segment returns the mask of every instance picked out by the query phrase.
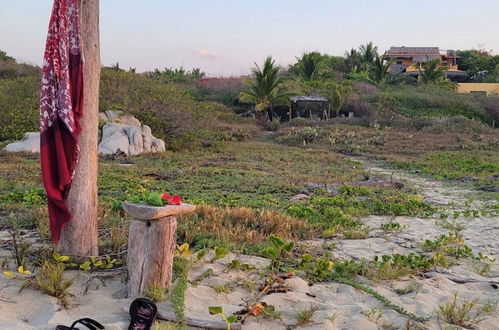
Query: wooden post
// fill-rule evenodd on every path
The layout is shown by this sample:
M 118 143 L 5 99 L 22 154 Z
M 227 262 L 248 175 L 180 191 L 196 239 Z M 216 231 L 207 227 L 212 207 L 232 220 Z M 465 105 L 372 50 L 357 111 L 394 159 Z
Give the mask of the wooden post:
M 157 284 L 165 288 L 171 287 L 172 275 L 173 259 L 176 248 L 176 237 L 177 215 L 194 212 L 196 208 L 194 205 L 184 204 L 177 206 L 170 205 L 162 207 L 157 207 L 148 205 L 125 202 L 123 208 L 133 219 L 130 225 L 127 260 L 128 276 L 127 292 L 129 297 L 134 297 L 143 294 L 151 284 Z
M 85 256 L 98 256 L 97 184 L 97 158 L 98 124 L 99 87 L 101 66 L 100 61 L 99 26 L 99 0 L 81 0 L 81 33 L 84 61 L 84 113 L 81 121 L 82 131 L 79 138 L 80 156 L 75 175 L 68 197 L 68 204 L 73 219 L 64 225 L 58 249 L 62 254 L 80 257 Z

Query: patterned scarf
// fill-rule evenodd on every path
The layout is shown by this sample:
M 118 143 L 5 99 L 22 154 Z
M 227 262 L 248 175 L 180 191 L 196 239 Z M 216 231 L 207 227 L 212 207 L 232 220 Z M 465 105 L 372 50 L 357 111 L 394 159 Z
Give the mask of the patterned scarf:
M 52 15 L 50 20 L 43 65 L 40 108 L 41 158 L 42 177 L 47 195 L 51 234 L 54 243 L 58 243 L 64 224 L 72 218 L 66 202 L 78 159 L 78 136 L 81 130 L 79 123 L 83 109 L 83 59 L 80 36 L 80 0 L 54 0 Z

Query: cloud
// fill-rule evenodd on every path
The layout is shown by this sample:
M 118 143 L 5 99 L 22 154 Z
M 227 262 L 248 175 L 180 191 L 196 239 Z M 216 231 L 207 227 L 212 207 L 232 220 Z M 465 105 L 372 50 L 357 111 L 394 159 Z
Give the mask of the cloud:
M 201 49 L 201 50 L 195 52 L 196 55 L 201 58 L 208 59 L 212 59 L 218 57 L 218 55 L 209 51 L 205 49 Z

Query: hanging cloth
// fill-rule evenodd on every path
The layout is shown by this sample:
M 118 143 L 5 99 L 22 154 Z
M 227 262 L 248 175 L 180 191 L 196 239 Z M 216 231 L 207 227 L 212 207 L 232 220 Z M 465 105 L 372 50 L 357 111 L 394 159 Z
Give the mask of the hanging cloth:
M 50 19 L 42 72 L 42 81 L 40 107 L 40 129 L 41 145 L 40 156 L 42 177 L 47 196 L 48 210 L 52 242 L 57 244 L 60 238 L 62 229 L 65 223 L 71 220 L 71 215 L 66 202 L 74 175 L 79 153 L 78 136 L 81 130 L 80 122 L 83 112 L 83 58 L 80 35 L 80 0 L 54 0 L 52 14 Z

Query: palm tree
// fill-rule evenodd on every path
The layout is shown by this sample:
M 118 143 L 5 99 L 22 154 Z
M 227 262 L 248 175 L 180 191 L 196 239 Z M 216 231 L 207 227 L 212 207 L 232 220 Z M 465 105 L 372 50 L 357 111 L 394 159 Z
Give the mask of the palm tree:
M 312 81 L 319 80 L 320 76 L 319 69 L 319 58 L 317 58 L 321 55 L 315 52 L 310 52 L 312 53 L 307 53 L 303 54 L 301 58 L 297 58 L 297 62 L 295 70 L 299 77 L 305 81 Z
M 376 55 L 372 64 L 370 72 L 370 79 L 373 83 L 379 87 L 383 87 L 388 81 L 391 75 L 389 71 L 390 66 L 394 62 L 391 60 L 387 60 L 384 55 L 380 56 Z
M 374 46 L 373 42 L 370 42 L 365 45 L 361 45 L 359 49 L 360 58 L 365 70 L 367 70 L 369 67 L 373 63 L 375 59 L 378 55 L 377 48 L 377 46 Z
M 258 112 L 267 116 L 267 111 L 272 111 L 274 104 L 285 103 L 292 94 L 280 91 L 280 85 L 282 84 L 282 80 L 279 76 L 279 68 L 275 66 L 275 62 L 270 56 L 266 58 L 262 70 L 255 62 L 255 67 L 253 70 L 254 81 L 249 82 L 249 87 L 247 90 L 240 93 L 241 100 L 250 102 L 255 104 L 255 110 Z
M 358 51 L 353 48 L 349 51 L 345 52 L 344 57 L 345 55 L 345 63 L 347 68 L 347 72 L 351 71 L 360 64 L 360 55 Z
M 332 107 L 336 114 L 337 117 L 339 114 L 344 105 L 345 105 L 348 98 L 353 91 L 351 84 L 351 82 L 347 80 L 344 80 L 338 83 L 336 82 L 331 82 L 326 84 L 327 88 L 327 95 L 331 102 Z
M 418 82 L 423 85 L 437 85 L 441 84 L 447 80 L 445 74 L 445 70 L 441 67 L 439 67 L 440 60 L 438 58 L 425 62 L 423 65 L 419 64 L 419 73 Z

